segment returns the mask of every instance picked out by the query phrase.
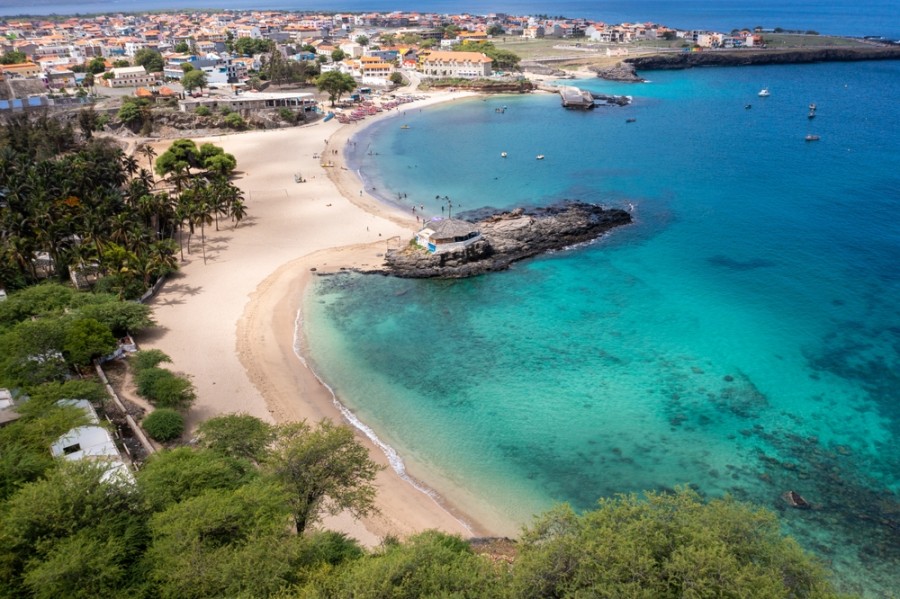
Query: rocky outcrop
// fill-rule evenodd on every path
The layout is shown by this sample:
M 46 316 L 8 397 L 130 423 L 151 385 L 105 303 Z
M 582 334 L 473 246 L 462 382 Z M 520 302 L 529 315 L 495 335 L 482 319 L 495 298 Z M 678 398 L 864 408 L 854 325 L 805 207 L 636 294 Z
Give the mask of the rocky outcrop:
M 599 78 L 613 81 L 626 82 L 633 82 L 638 83 L 646 81 L 636 73 L 636 66 L 627 62 L 620 62 L 612 66 L 606 67 L 592 67 L 589 69 L 596 73 Z
M 592 96 L 594 100 L 599 102 L 600 105 L 626 106 L 630 104 L 632 100 L 631 96 L 610 95 L 594 93 L 592 91 Z
M 388 251 L 382 268 L 371 271 L 406 278 L 463 278 L 506 269 L 514 262 L 540 254 L 596 239 L 611 229 L 631 223 L 631 215 L 622 209 L 605 209 L 599 206 L 578 202 L 565 202 L 555 206 L 530 210 L 519 209 L 489 216 L 477 222 L 482 237 L 462 250 L 433 254 L 412 243 L 403 249 Z
M 667 53 L 629 58 L 626 62 L 639 70 L 685 69 L 700 66 L 742 66 L 784 64 L 895 59 L 900 59 L 900 46 L 872 46 L 864 47 L 806 49 L 770 49 L 716 50 L 712 51 Z

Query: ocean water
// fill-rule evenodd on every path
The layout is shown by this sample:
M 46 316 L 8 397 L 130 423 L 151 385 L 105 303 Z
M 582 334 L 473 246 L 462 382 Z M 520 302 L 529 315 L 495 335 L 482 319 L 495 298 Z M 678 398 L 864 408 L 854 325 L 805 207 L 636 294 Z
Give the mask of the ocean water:
M 95 0 L 33 0 L 26 5 L 18 1 L 0 0 L 0 15 L 35 14 L 43 15 L 58 14 L 156 11 L 189 8 L 228 9 L 259 9 L 348 12 L 389 11 L 424 11 L 446 14 L 467 13 L 481 15 L 496 13 L 582 17 L 613 23 L 649 21 L 686 29 L 710 29 L 727 32 L 735 28 L 756 27 L 814 30 L 821 33 L 859 36 L 880 35 L 900 40 L 900 23 L 895 0 L 867 0 L 862 4 L 854 0 L 751 0 L 587 0 L 441 0 L 341 0 L 324 3 L 319 0 L 113 0 L 102 2 Z
M 595 80 L 579 83 L 598 92 L 631 94 L 635 103 L 586 113 L 565 111 L 552 95 L 506 96 L 457 101 L 419 112 L 414 106 L 359 133 L 347 155 L 383 198 L 439 215 L 449 201 L 454 213 L 489 206 L 505 208 L 578 199 L 633 209 L 635 223 L 591 244 L 518 264 L 510 271 L 459 281 L 418 281 L 359 275 L 322 276 L 305 299 L 302 333 L 314 367 L 351 411 L 402 457 L 407 471 L 471 516 L 510 534 L 558 501 L 589 510 L 601 496 L 688 484 L 710 498 L 728 493 L 778 511 L 786 531 L 832 566 L 843 589 L 877 597 L 900 589 L 900 268 L 900 146 L 897 142 L 900 62 L 869 62 L 646 73 L 653 82 L 628 86 Z M 803 494 L 817 509 L 802 512 L 788 507 L 780 496 L 789 489 Z M 807 119 L 808 103 L 817 103 L 817 117 Z M 768 99 L 756 96 L 764 85 L 772 91 Z M 820 135 L 819 142 L 804 142 L 807 133 Z

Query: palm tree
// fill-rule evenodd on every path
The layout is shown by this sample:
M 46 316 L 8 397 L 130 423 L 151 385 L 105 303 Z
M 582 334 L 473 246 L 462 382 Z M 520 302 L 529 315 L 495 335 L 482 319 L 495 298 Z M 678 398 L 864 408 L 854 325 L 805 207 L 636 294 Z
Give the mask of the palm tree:
M 145 156 L 148 160 L 149 165 L 149 169 L 152 174 L 153 170 L 153 159 L 157 156 L 157 152 L 148 144 L 143 144 L 136 150 Z
M 171 239 L 164 239 L 151 244 L 146 255 L 146 267 L 144 283 L 146 288 L 150 286 L 150 279 L 153 275 L 158 277 L 178 269 L 178 262 L 175 255 L 179 248 L 175 241 Z
M 121 153 L 121 158 L 122 167 L 129 176 L 129 177 L 133 177 L 139 170 L 139 166 L 137 160 L 133 155 Z
M 235 199 L 231 205 L 230 214 L 233 221 L 235 223 L 233 228 L 236 228 L 239 223 L 247 214 L 247 210 L 242 200 L 243 199 Z

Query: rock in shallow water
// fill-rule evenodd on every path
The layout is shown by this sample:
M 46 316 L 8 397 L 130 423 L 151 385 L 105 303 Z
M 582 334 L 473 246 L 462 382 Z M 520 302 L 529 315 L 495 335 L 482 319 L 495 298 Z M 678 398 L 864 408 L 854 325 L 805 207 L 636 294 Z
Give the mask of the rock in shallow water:
M 408 278 L 463 278 L 506 269 L 515 261 L 596 239 L 613 228 L 631 223 L 631 215 L 622 209 L 607 208 L 580 202 L 565 202 L 554 206 L 530 210 L 519 209 L 490 216 L 476 223 L 482 238 L 461 249 L 434 254 L 412 244 L 401 249 L 387 251 L 383 267 L 363 272 L 379 273 Z

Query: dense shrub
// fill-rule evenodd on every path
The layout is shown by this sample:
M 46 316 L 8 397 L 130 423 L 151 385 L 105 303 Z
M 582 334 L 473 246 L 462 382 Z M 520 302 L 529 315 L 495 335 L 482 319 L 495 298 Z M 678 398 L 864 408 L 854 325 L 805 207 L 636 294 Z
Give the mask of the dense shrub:
M 237 129 L 239 130 L 245 128 L 246 123 L 242 117 L 237 113 L 229 113 L 224 120 L 226 124 L 229 128 Z
M 136 373 L 135 380 L 139 394 L 153 403 L 158 407 L 162 407 L 178 409 L 186 409 L 195 400 L 195 393 L 189 380 L 177 376 L 164 368 L 153 367 L 140 370 Z
M 171 363 L 170 357 L 160 350 L 154 349 L 142 350 L 134 354 L 131 358 L 131 362 L 134 369 L 138 372 L 146 369 L 155 367 L 164 362 Z
M 166 408 L 159 408 L 154 411 L 143 420 L 142 425 L 150 437 L 157 441 L 164 442 L 172 440 L 181 436 L 184 431 L 184 420 L 182 416 L 174 410 Z
M 210 109 L 208 107 L 204 106 L 200 106 L 196 108 L 195 113 L 199 116 L 209 116 L 212 114 Z

